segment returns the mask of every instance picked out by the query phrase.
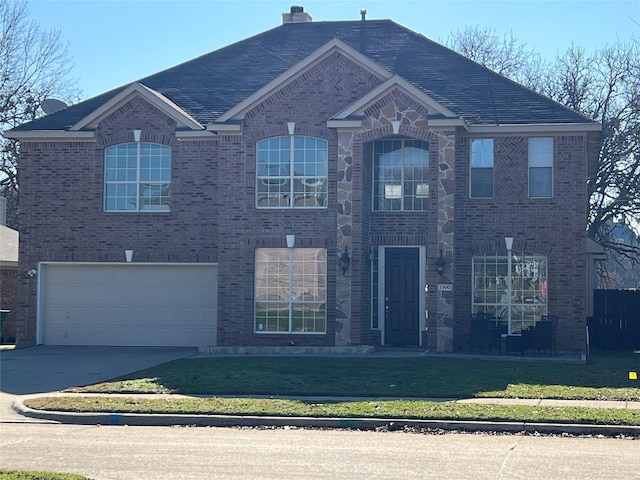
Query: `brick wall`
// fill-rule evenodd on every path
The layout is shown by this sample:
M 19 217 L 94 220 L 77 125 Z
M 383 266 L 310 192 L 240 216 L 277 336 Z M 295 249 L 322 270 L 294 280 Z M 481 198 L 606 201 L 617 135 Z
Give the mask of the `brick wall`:
M 467 348 L 471 310 L 471 261 L 473 254 L 505 249 L 504 237 L 514 237 L 513 248 L 546 255 L 548 259 L 548 312 L 560 317 L 557 342 L 558 350 L 581 352 L 585 345 L 585 331 L 584 290 L 586 278 L 585 235 L 587 198 L 586 193 L 586 139 L 581 136 L 554 136 L 554 198 L 528 198 L 528 166 L 526 137 L 496 137 L 494 145 L 494 199 L 469 199 L 469 162 L 470 138 L 464 137 L 459 139 L 456 149 L 456 202 L 455 223 L 456 239 L 455 256 L 456 260 L 455 285 L 455 345 L 457 349 Z
M 348 325 L 346 341 L 356 344 L 379 344 L 381 332 L 370 330 L 370 279 L 369 248 L 381 245 L 426 246 L 427 254 L 428 309 L 444 306 L 435 288 L 439 280 L 432 266 L 442 246 L 444 233 L 456 241 L 449 269 L 453 283 L 453 320 L 430 316 L 423 338 L 429 349 L 467 348 L 471 305 L 471 257 L 475 253 L 503 248 L 505 235 L 514 237 L 514 247 L 549 256 L 549 313 L 560 315 L 558 349 L 579 350 L 584 343 L 584 230 L 586 210 L 586 139 L 581 136 L 555 137 L 555 194 L 553 199 L 527 199 L 527 144 L 524 136 L 497 137 L 495 144 L 495 197 L 491 199 L 468 199 L 469 137 L 461 136 L 455 146 L 455 169 L 441 161 L 445 146 L 455 134 L 427 130 L 424 108 L 405 95 L 394 92 L 368 108 L 362 131 L 341 136 L 351 139 L 349 159 L 344 157 L 337 130 L 326 128 L 327 119 L 382 83 L 379 79 L 335 53 L 244 114 L 241 135 L 222 135 L 209 140 L 177 141 L 175 122 L 139 97 L 133 99 L 99 122 L 96 142 L 23 142 L 21 172 L 21 233 L 17 335 L 24 344 L 35 341 L 36 280 L 25 274 L 40 261 L 124 261 L 124 249 L 134 249 L 134 261 L 159 262 L 217 262 L 219 266 L 218 345 L 333 345 Z M 254 334 L 254 254 L 256 247 L 284 247 L 286 234 L 296 235 L 296 245 L 328 249 L 327 332 L 322 335 Z M 295 134 L 327 139 L 329 148 L 328 207 L 315 210 L 255 208 L 256 141 L 288 134 L 287 122 L 296 122 Z M 104 147 L 133 140 L 133 129 L 141 129 L 143 142 L 155 142 L 172 147 L 172 189 L 171 212 L 103 213 Z M 393 134 L 389 119 L 401 118 L 400 135 L 429 140 L 431 164 L 430 182 L 433 186 L 428 212 L 371 212 L 371 141 Z M 350 299 L 346 311 L 338 309 L 337 284 L 344 281 L 336 263 L 343 244 L 348 245 L 353 260 L 347 277 Z M 441 177 L 444 169 L 455 178 L 455 206 L 446 206 L 453 212 L 454 224 L 438 214 L 440 192 L 449 192 L 453 180 Z M 349 202 L 338 202 L 338 182 L 352 182 Z M 435 337 L 436 331 L 453 327 L 453 346 L 447 336 Z M 348 228 L 339 222 L 348 217 Z M 340 160 L 347 166 L 339 170 Z

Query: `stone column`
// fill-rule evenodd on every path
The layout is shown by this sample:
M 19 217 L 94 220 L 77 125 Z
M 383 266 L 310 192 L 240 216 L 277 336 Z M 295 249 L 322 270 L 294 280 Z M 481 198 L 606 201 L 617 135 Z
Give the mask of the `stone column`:
M 347 346 L 351 344 L 352 296 L 351 278 L 348 273 L 345 277 L 337 266 L 340 255 L 344 252 L 345 246 L 350 248 L 353 244 L 352 239 L 353 228 L 352 209 L 352 203 L 353 185 L 352 181 L 353 147 L 355 132 L 339 129 L 338 134 L 337 197 L 337 255 L 335 259 L 336 285 L 336 321 L 335 346 Z M 348 255 L 353 256 L 351 249 Z
M 439 132 L 438 137 L 438 220 L 437 244 L 438 251 L 434 252 L 437 258 L 441 250 L 447 263 L 445 274 L 439 279 L 439 284 L 451 285 L 451 290 L 442 290 L 438 287 L 437 314 L 437 352 L 453 352 L 453 302 L 455 285 L 453 285 L 455 267 L 454 256 L 454 188 L 455 132 Z

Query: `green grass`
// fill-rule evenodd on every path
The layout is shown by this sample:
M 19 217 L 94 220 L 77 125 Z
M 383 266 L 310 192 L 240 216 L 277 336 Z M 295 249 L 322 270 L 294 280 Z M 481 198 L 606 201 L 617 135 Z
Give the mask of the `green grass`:
M 630 353 L 601 353 L 591 356 L 587 364 L 556 364 L 536 362 L 515 362 L 491 360 L 421 357 L 390 358 L 386 357 L 212 357 L 178 360 L 134 373 L 113 381 L 69 390 L 86 393 L 170 393 L 216 395 L 238 395 L 311 396 L 315 395 L 377 397 L 450 398 L 486 397 L 621 400 L 640 401 L 640 384 L 628 379 L 628 371 L 640 371 L 640 352 Z
M 58 473 L 39 471 L 26 471 L 8 470 L 0 469 L 0 479 L 5 480 L 87 480 L 87 477 L 73 474 Z
M 72 412 L 112 412 L 145 414 L 154 413 L 177 414 L 280 416 L 351 418 L 382 418 L 509 421 L 622 425 L 640 425 L 640 410 L 614 409 L 602 409 L 578 407 L 537 407 L 521 405 L 492 405 L 412 400 L 320 402 L 272 398 L 177 398 L 151 399 L 114 397 L 110 398 L 83 396 L 77 397 L 28 399 L 25 404 L 31 408 Z
M 530 361 L 498 361 L 489 357 L 479 360 L 419 356 L 398 358 L 365 356 L 317 357 L 313 356 L 297 357 L 209 357 L 178 360 L 140 371 L 112 381 L 67 390 L 87 394 L 82 396 L 28 399 L 24 402 L 29 408 L 76 412 L 98 412 L 301 416 L 348 418 L 359 417 L 458 420 L 481 420 L 624 425 L 640 425 L 640 409 L 621 409 L 479 404 L 427 400 L 432 398 L 455 399 L 480 397 L 615 400 L 640 401 L 640 385 L 629 378 L 629 371 L 640 371 L 640 352 L 627 353 L 599 353 L 591 356 L 587 364 L 565 364 Z M 89 396 L 93 393 L 155 393 L 195 395 L 187 398 L 176 397 L 154 398 Z M 292 396 L 366 397 L 339 401 L 307 401 L 283 398 Z

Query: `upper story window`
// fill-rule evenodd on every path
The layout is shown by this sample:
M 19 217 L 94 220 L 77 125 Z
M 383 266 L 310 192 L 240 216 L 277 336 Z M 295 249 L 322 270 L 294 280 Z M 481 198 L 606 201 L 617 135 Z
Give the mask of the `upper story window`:
M 387 139 L 374 142 L 373 152 L 373 209 L 381 211 L 423 211 L 428 209 L 429 187 L 429 147 L 427 142 L 416 140 Z
M 529 197 L 534 198 L 551 198 L 553 195 L 553 138 L 530 138 L 528 147 L 529 179 Z
M 257 183 L 256 190 L 257 194 L 256 203 L 258 208 L 311 208 L 326 207 L 327 201 L 328 152 L 327 141 L 317 138 L 301 136 L 283 136 L 266 139 L 258 142 L 256 151 L 257 163 Z
M 494 143 L 493 139 L 473 139 L 471 146 L 470 179 L 470 198 L 492 198 L 494 195 Z
M 108 212 L 151 211 L 169 211 L 171 196 L 171 148 L 162 145 L 149 143 L 127 143 L 108 147 L 105 151 L 105 173 L 104 210 Z

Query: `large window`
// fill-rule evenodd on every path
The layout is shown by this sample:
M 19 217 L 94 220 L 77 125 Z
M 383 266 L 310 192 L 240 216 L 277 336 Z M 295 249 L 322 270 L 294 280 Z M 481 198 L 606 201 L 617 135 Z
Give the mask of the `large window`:
M 132 211 L 169 211 L 171 195 L 171 148 L 162 145 L 147 143 L 127 143 L 105 148 L 105 177 L 104 210 L 109 212 Z
M 470 179 L 470 198 L 492 198 L 494 194 L 494 143 L 493 139 L 473 139 L 471 146 Z
M 326 302 L 327 256 L 326 249 L 316 248 L 258 248 L 256 252 L 255 307 L 255 332 L 260 333 L 291 333 L 298 334 L 326 332 Z
M 429 195 L 429 184 L 428 180 L 429 160 L 428 142 L 413 140 L 387 139 L 374 142 L 373 154 L 374 180 L 373 206 L 374 210 L 391 211 L 427 211 Z
M 327 142 L 321 139 L 301 136 L 284 136 L 266 139 L 258 142 L 256 151 L 257 157 L 257 208 L 308 208 L 327 207 L 327 179 L 328 159 Z
M 529 138 L 529 153 L 529 197 L 536 198 L 549 198 L 553 196 L 553 138 Z
M 473 257 L 473 314 L 482 314 L 495 320 L 496 324 L 502 324 L 511 328 L 509 333 L 518 333 L 532 325 L 543 315 L 547 315 L 547 260 L 545 256 L 530 253 L 511 251 L 511 262 L 506 251 L 492 252 Z

